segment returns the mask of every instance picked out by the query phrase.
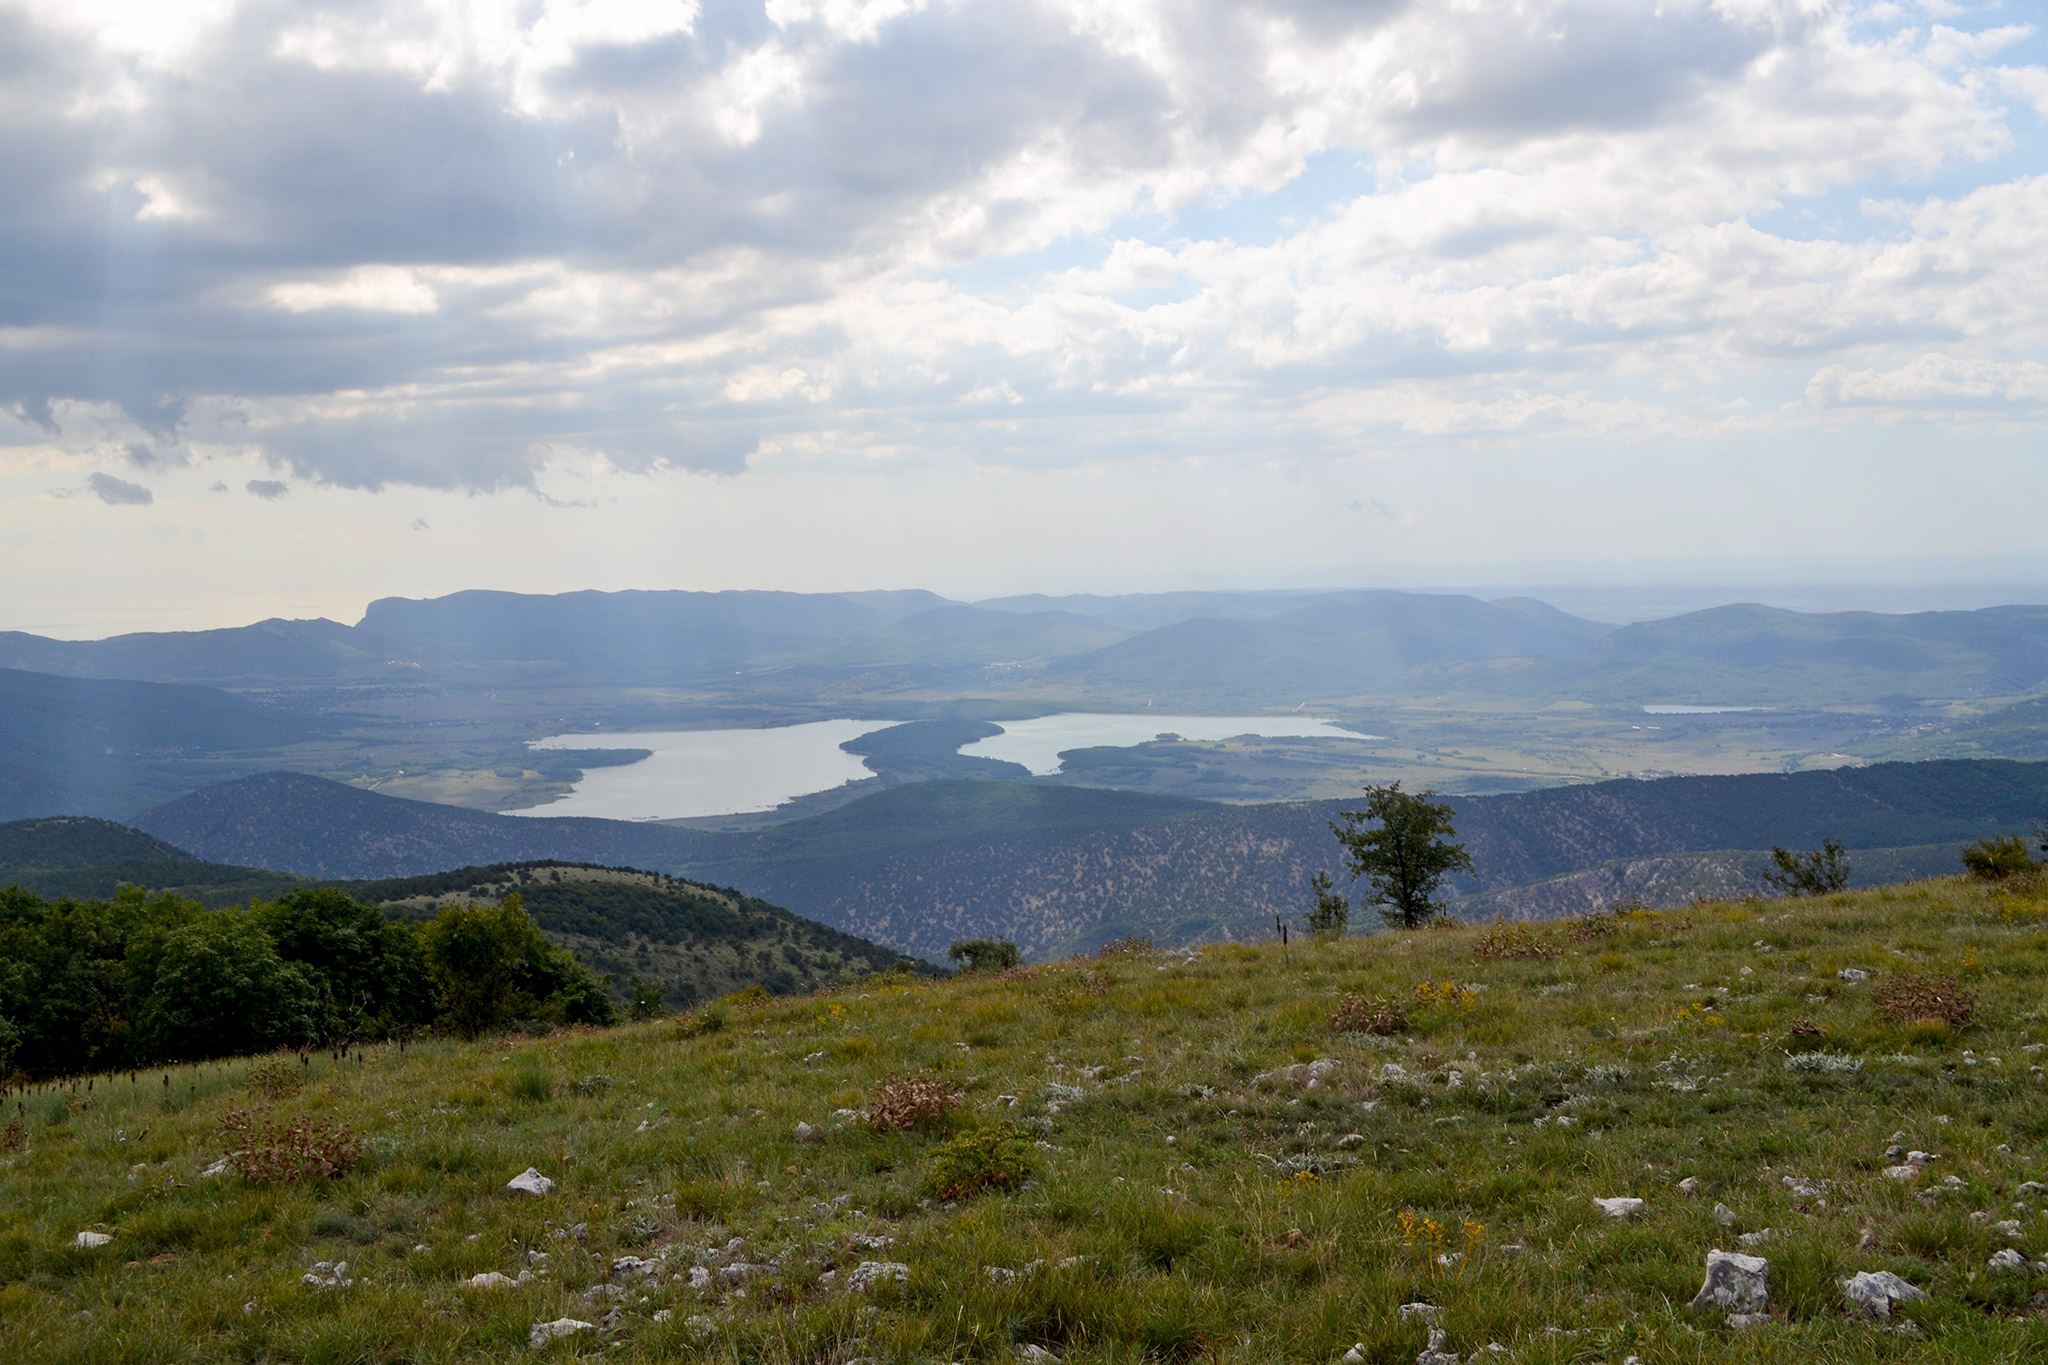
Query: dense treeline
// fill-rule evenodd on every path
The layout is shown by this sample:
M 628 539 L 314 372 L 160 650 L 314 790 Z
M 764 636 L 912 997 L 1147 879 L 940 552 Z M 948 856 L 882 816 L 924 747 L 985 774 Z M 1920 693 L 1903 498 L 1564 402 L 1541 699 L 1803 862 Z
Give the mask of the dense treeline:
M 232 909 L 209 910 L 192 900 L 126 888 L 105 901 L 45 900 L 18 888 L 0 889 L 0 1076 L 53 1077 L 306 1046 L 331 1047 L 408 1035 L 431 1027 L 467 1036 L 515 1025 L 616 1022 L 619 1013 L 602 981 L 542 935 L 514 895 L 500 905 L 453 905 L 425 923 L 391 922 L 380 910 L 328 888 L 307 889 Z

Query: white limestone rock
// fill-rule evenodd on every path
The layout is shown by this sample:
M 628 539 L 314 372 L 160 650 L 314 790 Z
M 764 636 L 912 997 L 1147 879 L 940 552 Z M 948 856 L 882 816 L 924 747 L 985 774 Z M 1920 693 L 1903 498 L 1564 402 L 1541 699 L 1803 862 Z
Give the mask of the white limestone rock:
M 1845 1297 L 1856 1311 L 1864 1316 L 1881 1320 L 1890 1319 L 1892 1304 L 1925 1299 L 1927 1293 L 1889 1271 L 1865 1272 L 1857 1273 L 1838 1282 Z
M 72 1244 L 77 1249 L 95 1249 L 112 1243 L 113 1237 L 109 1234 L 91 1230 L 82 1230 L 76 1234 Z
M 877 1285 L 886 1282 L 904 1283 L 908 1278 L 909 1268 L 906 1264 L 892 1262 L 862 1261 L 849 1276 L 848 1283 L 850 1288 L 856 1292 L 867 1292 Z
M 548 1195 L 556 1188 L 554 1180 L 542 1175 L 536 1168 L 531 1167 L 507 1182 L 506 1188 L 516 1193 L 537 1197 Z
M 1644 1200 L 1632 1197 L 1616 1197 L 1612 1198 L 1595 1198 L 1593 1202 L 1608 1216 L 1615 1219 L 1628 1219 L 1640 1212 L 1644 1206 Z
M 528 1341 L 529 1349 L 539 1349 L 556 1340 L 596 1330 L 596 1324 L 565 1317 L 551 1321 L 536 1323 L 530 1327 Z
M 1768 1305 L 1768 1261 L 1762 1257 L 1714 1249 L 1707 1254 L 1704 1283 L 1690 1306 L 1696 1309 L 1719 1308 L 1731 1314 L 1762 1314 Z

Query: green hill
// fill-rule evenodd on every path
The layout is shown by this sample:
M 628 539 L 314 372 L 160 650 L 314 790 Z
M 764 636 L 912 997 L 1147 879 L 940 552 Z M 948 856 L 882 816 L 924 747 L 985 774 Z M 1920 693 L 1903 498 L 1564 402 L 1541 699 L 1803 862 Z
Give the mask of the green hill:
M 383 881 L 326 882 L 267 870 L 208 863 L 164 841 L 109 821 L 72 817 L 0 824 L 0 887 L 17 886 L 45 899 L 106 900 L 123 884 L 171 893 L 213 908 L 276 897 L 295 888 L 330 884 L 399 918 L 430 918 L 442 905 L 498 901 L 517 891 L 540 929 L 607 980 L 615 997 L 629 999 L 632 976 L 659 983 L 670 1004 L 685 1005 L 758 985 L 778 994 L 812 991 L 852 975 L 906 967 L 927 969 L 902 954 L 733 890 L 631 869 L 549 861 L 512 863 Z
M 926 968 L 899 953 L 732 890 L 629 869 L 535 861 L 403 879 L 341 884 L 355 898 L 407 918 L 430 919 L 443 905 L 497 901 L 516 891 L 541 930 L 607 979 L 622 1000 L 634 975 L 661 983 L 670 1004 L 687 1006 L 759 984 L 777 995 L 810 992 L 855 975 L 904 967 Z
M 175 1069 L 19 1096 L 0 1156 L 0 1332 L 19 1365 L 130 1360 L 781 1362 L 1329 1362 L 1433 1359 L 1717 1364 L 2037 1361 L 2048 1349 L 2040 1264 L 2048 1259 L 2048 1082 L 2041 1000 L 2048 969 L 2048 899 L 1950 881 L 1794 903 L 1717 903 L 1526 930 L 1458 929 L 1317 944 L 1127 953 L 994 975 L 882 983 L 610 1030 Z M 1754 1301 L 1692 1306 L 1715 1250 L 1760 1258 Z M 1897 1277 L 1882 1321 L 1857 1308 L 1842 1286 L 1856 1275 Z M 541 1195 L 506 1188 L 529 1167 L 550 1182 Z

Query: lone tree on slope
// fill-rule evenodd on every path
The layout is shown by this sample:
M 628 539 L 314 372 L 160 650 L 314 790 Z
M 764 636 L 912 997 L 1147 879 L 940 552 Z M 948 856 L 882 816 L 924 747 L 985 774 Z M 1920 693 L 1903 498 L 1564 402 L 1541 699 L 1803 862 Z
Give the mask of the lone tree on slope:
M 1473 871 L 1472 861 L 1462 844 L 1453 842 L 1452 808 L 1432 800 L 1434 790 L 1404 794 L 1398 781 L 1387 785 L 1365 785 L 1366 804 L 1363 810 L 1339 812 L 1339 819 L 1331 822 L 1332 832 L 1344 847 L 1352 880 L 1366 879 L 1371 891 L 1369 903 L 1379 905 L 1382 918 L 1390 928 L 1414 928 L 1427 924 L 1440 913 L 1434 899 L 1443 877 L 1453 871 Z
M 1802 854 L 1775 846 L 1770 850 L 1775 869 L 1763 873 L 1765 881 L 1788 896 L 1819 896 L 1846 890 L 1849 871 L 1845 848 L 1838 840 L 1824 839 L 1821 849 Z

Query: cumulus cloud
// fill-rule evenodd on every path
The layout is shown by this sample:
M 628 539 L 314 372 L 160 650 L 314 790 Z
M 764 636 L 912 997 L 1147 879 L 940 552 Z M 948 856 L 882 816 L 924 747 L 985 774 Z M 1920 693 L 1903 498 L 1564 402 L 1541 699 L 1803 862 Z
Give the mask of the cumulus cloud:
M 251 457 L 326 486 L 547 491 L 550 469 L 742 471 L 757 451 L 828 459 L 1039 464 L 1246 449 L 1346 455 L 1375 442 L 1712 439 L 1838 417 L 1962 410 L 2040 417 L 2025 369 L 2048 341 L 2048 185 L 2008 160 L 2048 103 L 2041 35 L 2014 22 L 1813 0 L 1264 0 L 671 0 L 483 0 L 462 6 L 231 0 L 158 8 L 14 0 L 0 4 L 0 175 L 0 403 L 84 458 L 125 448 L 138 468 Z
M 145 506 L 154 502 L 153 492 L 147 487 L 127 481 L 101 471 L 95 471 L 88 476 L 87 483 L 92 492 L 102 502 L 110 506 Z

